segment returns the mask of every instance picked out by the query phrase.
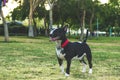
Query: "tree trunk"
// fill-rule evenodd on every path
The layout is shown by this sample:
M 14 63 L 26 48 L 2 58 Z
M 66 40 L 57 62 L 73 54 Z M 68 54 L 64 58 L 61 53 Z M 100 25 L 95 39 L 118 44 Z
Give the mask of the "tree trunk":
M 37 33 L 37 27 L 35 19 L 33 17 L 34 29 L 33 27 L 34 31 L 34 36 L 35 36 L 39 35 Z
M 29 27 L 28 36 L 30 37 L 34 37 L 34 31 L 32 23 L 33 23 L 33 11 L 32 0 L 30 0 L 30 6 L 29 19 Z
M 44 19 L 44 20 L 45 32 L 45 36 L 48 36 L 48 29 L 46 23 L 46 15 Z
M 84 8 L 83 13 L 82 21 L 81 32 L 80 39 L 82 42 L 84 35 L 85 22 L 86 10 Z
M 52 6 L 51 9 L 49 11 L 50 22 L 49 29 L 51 30 L 52 29 L 53 21 L 53 17 Z
M 29 0 L 30 4 L 30 8 L 29 17 L 29 27 L 28 36 L 30 37 L 34 37 L 35 36 L 34 32 L 33 23 L 33 17 L 34 11 L 35 11 L 37 6 L 40 6 L 38 5 L 46 0 Z
M 94 33 L 93 32 L 93 29 L 92 24 L 94 16 L 94 11 L 92 11 L 92 14 L 90 20 L 90 34 Z
M 4 29 L 5 42 L 8 42 L 9 40 L 9 33 L 7 24 L 5 19 L 3 13 L 2 9 L 0 9 L 1 16 L 3 21 Z

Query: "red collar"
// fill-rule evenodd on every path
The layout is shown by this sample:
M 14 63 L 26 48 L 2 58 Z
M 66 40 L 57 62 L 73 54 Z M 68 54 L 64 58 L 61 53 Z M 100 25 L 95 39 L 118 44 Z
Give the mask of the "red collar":
M 64 48 L 69 42 L 68 38 L 62 45 L 61 43 L 61 47 Z

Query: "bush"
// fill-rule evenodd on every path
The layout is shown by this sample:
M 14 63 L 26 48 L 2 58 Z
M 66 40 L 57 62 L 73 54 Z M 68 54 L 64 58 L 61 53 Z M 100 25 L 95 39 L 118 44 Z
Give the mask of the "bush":
M 9 34 L 12 35 L 27 35 L 28 29 L 28 27 L 26 27 L 21 24 L 16 23 L 12 22 L 10 23 L 8 23 Z M 4 28 L 2 23 L 0 26 L 0 35 L 4 35 Z

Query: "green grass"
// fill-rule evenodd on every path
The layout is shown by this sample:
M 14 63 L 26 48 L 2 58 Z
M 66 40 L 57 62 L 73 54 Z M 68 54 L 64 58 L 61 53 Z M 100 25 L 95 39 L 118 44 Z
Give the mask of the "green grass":
M 71 73 L 70 77 L 66 77 L 62 74 L 61 73 L 58 64 L 54 48 L 55 48 L 55 43 L 49 41 L 49 38 L 43 37 L 32 38 L 24 37 L 10 37 L 10 42 L 7 43 L 3 42 L 3 37 L 0 37 L 0 80 L 120 80 L 120 38 L 99 38 L 95 38 L 87 41 L 90 46 L 92 51 L 93 59 L 93 74 L 91 75 L 88 74 L 88 71 L 89 68 L 87 66 L 87 72 L 85 73 L 83 73 L 81 72 L 82 68 L 82 64 L 78 63 L 80 62 L 76 60 L 72 61 L 71 69 Z M 73 39 L 69 39 L 72 41 L 78 41 L 74 39 Z M 66 67 L 66 62 L 64 62 L 64 66 Z

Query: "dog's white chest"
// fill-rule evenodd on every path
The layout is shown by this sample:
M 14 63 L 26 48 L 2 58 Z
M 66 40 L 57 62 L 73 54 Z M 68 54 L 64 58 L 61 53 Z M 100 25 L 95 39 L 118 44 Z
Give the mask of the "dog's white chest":
M 57 56 L 61 59 L 65 59 L 65 53 L 61 53 L 62 49 L 63 48 L 59 49 L 56 48 L 56 52 Z

